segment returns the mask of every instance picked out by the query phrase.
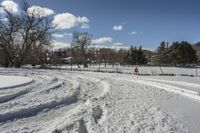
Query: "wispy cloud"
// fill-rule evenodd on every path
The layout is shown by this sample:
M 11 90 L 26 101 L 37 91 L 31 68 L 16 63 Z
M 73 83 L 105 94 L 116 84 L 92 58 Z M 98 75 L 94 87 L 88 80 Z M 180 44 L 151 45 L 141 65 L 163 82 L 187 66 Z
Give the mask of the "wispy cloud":
M 82 24 L 80 28 L 83 29 L 89 29 L 90 28 L 89 24 Z
M 53 34 L 53 37 L 58 38 L 71 37 L 72 35 L 72 33 L 65 33 L 61 34 L 55 33 L 57 34 Z
M 52 50 L 56 50 L 64 48 L 70 48 L 70 44 L 67 43 L 54 41 L 53 43 L 52 41 L 51 47 L 52 45 Z
M 114 31 L 122 31 L 123 29 L 123 25 L 114 25 L 113 28 Z
M 136 35 L 138 33 L 136 32 L 130 32 L 129 35 Z
M 110 43 L 114 40 L 110 37 L 101 37 L 103 38 L 99 38 L 92 41 L 93 43 L 97 44 Z
M 117 42 L 113 43 L 113 46 L 123 46 L 124 44 L 120 42 Z
M 113 46 L 100 45 L 92 45 L 88 47 L 91 48 L 101 49 L 102 48 L 113 49 L 117 50 L 122 49 L 129 49 L 129 47 L 127 46 L 119 46 L 111 45 Z
M 56 26 L 56 29 L 70 29 L 74 27 L 79 26 L 82 28 L 86 28 L 86 27 L 88 28 L 89 27 L 88 23 L 89 25 L 89 20 L 88 18 L 83 16 L 83 17 L 78 16 L 78 17 L 70 13 L 66 13 L 68 12 L 64 13 L 63 13 L 55 15 L 52 23 L 53 23 L 54 26 Z

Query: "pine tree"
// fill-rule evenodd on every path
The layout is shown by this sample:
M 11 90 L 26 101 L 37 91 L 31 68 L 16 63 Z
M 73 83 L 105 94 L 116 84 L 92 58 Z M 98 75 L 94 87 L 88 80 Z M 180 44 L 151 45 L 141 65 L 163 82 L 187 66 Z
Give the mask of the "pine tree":
M 194 46 L 194 48 L 196 52 L 197 58 L 198 58 L 197 61 L 199 65 L 200 63 L 200 42 L 197 42 Z
M 141 65 L 146 63 L 146 59 L 143 51 L 141 46 L 140 46 L 137 52 L 137 62 L 140 66 Z
M 157 50 L 157 60 L 158 62 L 157 63 L 161 65 L 171 64 L 170 63 L 169 49 L 168 46 L 169 44 L 163 41 L 162 41 L 160 45 Z
M 136 64 L 137 61 L 136 60 L 137 56 L 136 58 L 137 54 L 136 52 L 137 52 L 136 46 L 135 49 L 132 45 L 130 48 L 129 61 L 129 63 L 132 65 Z
M 195 51 L 191 44 L 185 41 L 181 41 L 183 42 L 174 42 L 170 47 L 171 54 L 170 52 L 170 54 L 172 59 L 172 63 L 176 65 L 177 64 L 185 66 L 187 64 L 192 64 L 196 62 L 197 60 L 196 52 Z

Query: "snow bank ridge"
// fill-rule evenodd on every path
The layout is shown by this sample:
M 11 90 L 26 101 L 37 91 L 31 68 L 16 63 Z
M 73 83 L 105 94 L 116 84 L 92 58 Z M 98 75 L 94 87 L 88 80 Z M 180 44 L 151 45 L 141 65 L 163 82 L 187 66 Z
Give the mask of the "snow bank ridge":
M 46 89 L 45 92 L 50 92 L 52 90 L 62 87 L 64 84 L 64 82 L 59 82 L 54 85 Z
M 3 114 L 0 114 L 0 122 L 4 122 L 10 120 L 15 120 L 13 119 L 28 117 L 36 115 L 37 113 L 45 109 L 46 108 L 50 109 L 63 104 L 70 104 L 76 101 L 76 96 L 74 95 L 70 96 L 69 96 L 61 99 L 57 101 L 55 100 L 51 101 L 46 103 L 40 104 L 36 106 L 31 107 L 22 109 L 20 110 L 16 110 L 12 112 L 8 112 Z
M 79 82 L 73 81 L 74 80 L 69 80 L 69 82 L 71 82 L 73 86 L 72 86 L 71 90 L 73 90 L 73 93 L 70 95 L 65 96 L 57 99 L 53 99 L 49 101 L 43 101 L 42 103 L 38 103 L 35 105 L 34 105 L 27 107 L 14 110 L 7 112 L 0 113 L 0 122 L 12 121 L 12 120 L 20 118 L 24 118 L 36 115 L 38 113 L 47 108 L 48 109 L 54 108 L 60 105 L 64 105 L 62 104 L 68 105 L 76 102 L 77 101 L 77 97 L 79 93 L 79 86 L 80 88 Z M 3 97 L 0 99 L 2 102 L 14 97 L 23 93 L 26 93 L 26 91 L 21 91 L 23 92 L 16 93 L 16 94 L 5 97 Z M 56 85 L 50 88 L 51 89 L 56 87 L 56 86 L 58 87 L 62 84 L 56 84 Z
M 171 92 L 177 93 L 192 99 L 195 100 L 200 101 L 200 96 L 199 92 L 194 91 L 190 90 L 188 90 L 181 88 L 170 85 L 162 84 L 163 83 L 151 82 L 146 80 L 142 80 L 136 79 L 138 80 L 130 80 L 137 83 L 146 85 L 151 86 L 165 90 Z
M 0 97 L 0 103 L 6 102 L 15 98 L 24 94 L 28 93 L 30 90 L 31 89 L 27 89 L 20 91 L 16 93 L 3 96 Z

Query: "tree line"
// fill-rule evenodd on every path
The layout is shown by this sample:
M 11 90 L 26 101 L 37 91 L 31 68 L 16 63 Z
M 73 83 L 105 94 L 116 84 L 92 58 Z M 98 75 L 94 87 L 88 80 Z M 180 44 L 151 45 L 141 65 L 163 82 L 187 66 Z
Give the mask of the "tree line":
M 199 65 L 200 59 L 200 42 L 193 44 L 188 43 L 190 42 L 185 41 L 177 42 L 177 41 L 172 43 L 171 45 L 167 42 L 162 41 L 159 47 L 154 51 L 143 50 L 141 46 L 139 48 L 132 46 L 128 49 L 122 49 L 100 48 L 95 48 L 87 47 L 93 44 L 91 44 L 91 40 L 92 36 L 87 33 L 79 33 L 75 32 L 73 38 L 71 50 L 66 51 L 65 49 L 56 51 L 56 54 L 61 56 L 63 58 L 67 56 L 72 56 L 72 63 L 78 65 L 83 64 L 85 68 L 86 67 L 90 64 L 104 64 L 105 67 L 109 64 L 113 66 L 116 64 L 125 65 L 148 65 L 171 66 L 184 66 Z M 66 52 L 71 53 L 73 53 L 69 55 L 67 55 Z M 91 36 L 89 37 L 82 37 L 84 36 Z M 81 37 L 76 37 L 78 36 L 83 36 Z M 87 41 L 83 39 L 88 39 Z
M 170 46 L 169 43 L 162 41 L 160 45 L 157 49 L 154 56 L 152 56 L 152 62 L 153 64 L 169 66 L 183 66 L 199 64 L 199 60 L 200 58 L 199 53 L 200 47 L 199 43 L 193 44 L 195 45 L 188 43 L 190 42 L 185 41 L 177 42 L 173 42 Z
M 73 64 L 77 64 L 79 68 L 81 64 L 85 67 L 88 67 L 88 64 L 94 64 L 99 65 L 104 64 L 105 68 L 108 64 L 113 66 L 118 65 L 143 65 L 147 63 L 147 59 L 145 55 L 145 53 L 141 46 L 139 48 L 131 46 L 130 49 L 122 49 L 102 48 L 96 48 L 94 44 L 92 44 L 92 35 L 86 32 L 81 33 L 79 32 L 74 32 L 72 42 L 71 44 L 71 48 L 68 48 L 60 49 L 54 52 L 56 55 L 60 57 L 60 59 L 66 59 L 67 57 L 71 57 L 68 63 Z M 65 62 L 67 60 L 63 60 L 63 61 L 64 62 L 60 61 L 61 64 Z

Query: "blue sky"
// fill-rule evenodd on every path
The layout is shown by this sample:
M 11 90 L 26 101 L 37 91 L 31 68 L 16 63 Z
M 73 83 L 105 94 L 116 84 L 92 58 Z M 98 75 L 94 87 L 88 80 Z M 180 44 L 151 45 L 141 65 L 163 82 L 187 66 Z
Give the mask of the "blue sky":
M 65 37 L 57 37 L 55 41 L 64 43 L 68 44 L 71 40 L 70 32 L 71 34 L 75 31 L 86 31 L 92 34 L 94 39 L 99 43 L 98 45 L 110 45 L 116 44 L 126 46 L 134 45 L 135 46 L 139 46 L 141 45 L 145 48 L 155 49 L 160 43 L 163 40 L 168 42 L 185 40 L 193 43 L 194 42 L 200 41 L 200 8 L 199 10 L 200 0 L 29 0 L 30 4 L 48 8 L 55 12 L 50 16 L 53 20 L 55 16 L 62 13 L 69 13 L 73 15 L 78 18 L 82 18 L 83 22 L 78 22 L 73 26 L 66 28 L 58 29 L 58 34 L 65 34 Z M 82 28 L 83 24 L 87 24 L 86 28 Z M 118 30 L 112 30 L 115 25 Z M 19 1 L 17 0 L 15 2 L 19 3 Z M 83 17 L 88 19 L 86 21 Z M 3 0 L 0 0 L 1 4 Z

